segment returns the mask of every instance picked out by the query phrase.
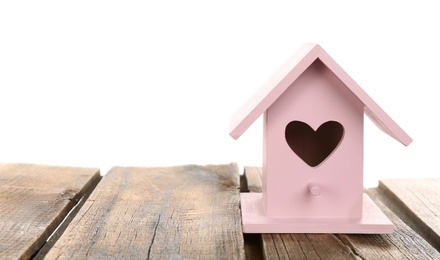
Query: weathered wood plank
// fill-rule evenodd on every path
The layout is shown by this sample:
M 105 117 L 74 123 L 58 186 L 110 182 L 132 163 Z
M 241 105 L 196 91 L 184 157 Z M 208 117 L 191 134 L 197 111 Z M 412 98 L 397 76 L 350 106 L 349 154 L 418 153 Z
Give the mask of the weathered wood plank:
M 246 166 L 244 172 L 244 176 L 246 180 L 247 186 L 247 190 L 250 192 L 257 192 L 257 193 L 262 191 L 262 168 L 260 167 L 256 167 Z
M 383 194 L 378 193 L 377 189 L 371 189 L 367 191 L 369 195 L 394 224 L 396 229 L 394 234 L 386 235 L 356 235 L 334 234 L 263 234 L 262 239 L 263 249 L 266 259 L 440 259 L 440 254 L 426 241 L 418 234 L 403 222 L 389 209 L 382 203 L 381 199 L 384 199 Z M 245 177 L 253 180 L 249 183 L 259 183 L 253 179 L 261 175 L 261 168 L 255 167 L 245 167 Z M 260 192 L 261 188 L 256 185 L 248 190 L 255 192 Z
M 350 246 L 355 253 L 364 259 L 440 259 L 440 253 L 433 247 L 419 234 L 408 226 L 383 203 L 383 201 L 388 199 L 385 194 L 379 192 L 378 188 L 368 189 L 366 192 L 375 202 L 393 223 L 395 226 L 395 230 L 393 234 L 375 235 L 349 235 L 341 234 L 339 236 L 344 243 Z
M 243 234 L 244 242 L 245 255 L 246 259 L 253 260 L 258 260 L 263 259 L 261 235 L 257 234 Z M 261 187 L 261 177 L 256 176 L 252 175 L 246 176 L 246 174 L 240 175 L 240 192 L 254 192 L 254 188 L 256 185 L 252 181 L 257 181 L 257 186 Z M 255 167 L 253 172 L 257 172 L 261 168 Z
M 387 196 L 386 205 L 399 215 L 401 219 L 407 223 L 411 227 L 420 234 L 433 245 L 436 249 L 440 251 L 440 178 L 422 178 L 418 179 L 395 179 L 381 180 L 379 183 L 379 191 Z
M 264 255 L 265 259 L 359 259 L 349 247 L 343 244 L 337 236 L 332 234 L 262 234 L 263 246 Z
M 99 169 L 91 168 L 63 167 L 26 164 L 0 164 L 0 259 L 28 259 L 41 248 L 47 239 L 63 220 L 76 203 L 98 183 L 100 179 Z
M 158 168 L 113 168 L 102 180 L 61 237 L 45 257 L 48 259 L 166 259 L 244 259 L 244 247 L 239 206 L 239 176 L 237 164 L 229 165 L 185 166 Z

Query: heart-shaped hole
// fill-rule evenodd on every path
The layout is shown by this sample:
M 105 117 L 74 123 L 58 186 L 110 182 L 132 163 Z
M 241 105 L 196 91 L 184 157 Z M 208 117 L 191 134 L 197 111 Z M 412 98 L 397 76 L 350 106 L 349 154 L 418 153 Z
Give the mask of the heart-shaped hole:
M 328 121 L 322 124 L 316 131 L 307 124 L 300 121 L 292 121 L 285 127 L 285 137 L 288 144 L 292 151 L 302 159 L 307 164 L 312 167 L 318 166 L 320 164 L 327 158 L 328 158 L 337 147 L 341 141 L 344 133 L 344 128 L 339 122 L 333 121 Z

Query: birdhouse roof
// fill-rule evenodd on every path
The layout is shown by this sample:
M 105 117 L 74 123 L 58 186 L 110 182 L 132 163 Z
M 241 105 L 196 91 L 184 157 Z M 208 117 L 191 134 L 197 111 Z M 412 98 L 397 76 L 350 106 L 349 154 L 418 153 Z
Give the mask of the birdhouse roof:
M 318 44 L 307 43 L 276 72 L 242 107 L 235 113 L 231 116 L 230 134 L 234 139 L 238 139 L 256 120 L 263 113 L 278 99 L 299 76 L 317 59 L 323 62 L 344 84 L 364 105 L 364 112 L 376 125 L 380 129 L 393 138 L 405 145 L 409 145 L 412 141 L 411 137 L 363 90 Z

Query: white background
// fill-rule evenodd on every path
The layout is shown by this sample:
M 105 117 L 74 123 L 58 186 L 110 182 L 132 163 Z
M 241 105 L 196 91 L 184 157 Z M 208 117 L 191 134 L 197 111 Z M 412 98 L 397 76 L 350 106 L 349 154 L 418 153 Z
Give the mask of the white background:
M 91 167 L 99 167 L 104 175 L 112 166 L 166 166 L 186 164 L 215 164 L 236 162 L 240 165 L 261 165 L 262 139 L 262 120 L 257 120 L 239 140 L 233 140 L 229 135 L 229 117 L 305 42 L 319 43 L 345 70 L 415 141 L 407 148 L 386 135 L 365 118 L 365 184 L 369 187 L 377 185 L 377 180 L 382 178 L 439 177 L 438 168 L 440 140 L 438 118 L 439 107 L 440 13 L 436 1 L 249 1 L 86 1 L 0 1 L 0 161 Z

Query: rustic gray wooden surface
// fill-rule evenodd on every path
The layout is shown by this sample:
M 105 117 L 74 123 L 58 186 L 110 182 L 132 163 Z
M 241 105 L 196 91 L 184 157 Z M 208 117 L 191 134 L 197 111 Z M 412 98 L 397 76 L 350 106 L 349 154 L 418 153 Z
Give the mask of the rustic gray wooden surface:
M 436 249 L 440 251 L 440 179 L 431 178 L 421 179 L 399 179 L 381 180 L 379 183 L 379 188 L 384 194 L 384 202 L 389 208 L 398 213 L 400 218 L 404 221 L 433 245 Z
M 242 234 L 239 200 L 239 191 L 261 192 L 261 167 L 245 167 L 244 175 L 240 177 L 237 164 L 197 166 L 192 165 L 156 168 L 114 167 L 100 182 L 99 169 L 63 167 L 21 164 L 0 164 L 0 259 L 27 259 L 33 256 L 35 260 L 42 259 L 254 259 L 440 259 L 439 247 L 440 219 L 440 179 L 418 179 L 382 180 L 377 188 L 364 190 L 395 224 L 395 233 L 386 235 L 307 234 Z
M 241 259 L 245 257 L 239 205 L 239 176 L 237 164 L 228 165 L 186 166 L 163 168 L 113 168 L 101 181 L 64 233 L 45 257 L 48 259 Z
M 379 188 L 366 190 L 367 193 L 390 219 L 395 226 L 395 233 L 387 235 L 357 235 L 335 234 L 265 234 L 261 235 L 263 251 L 263 257 L 266 259 L 440 259 L 440 253 L 427 241 L 419 234 L 412 229 L 390 210 L 380 199 L 387 196 L 381 185 Z M 261 179 L 262 173 L 260 167 L 246 167 L 244 175 L 250 192 L 261 192 Z M 429 207 L 424 207 L 425 211 L 432 208 L 430 216 L 430 225 L 438 227 L 440 220 L 438 216 L 434 218 L 432 211 L 438 210 L 440 205 L 438 197 L 439 192 L 432 188 L 429 196 L 437 198 L 430 200 Z M 407 190 L 406 186 L 412 187 L 413 192 L 409 192 L 404 195 L 399 193 L 406 201 L 414 201 L 414 188 L 406 182 L 386 181 L 382 181 L 390 186 L 394 183 L 393 190 Z M 426 212 L 415 209 L 414 214 L 416 215 L 421 214 L 425 216 Z M 437 181 L 437 185 L 431 185 L 440 188 L 440 184 Z M 423 203 L 418 199 L 418 203 Z
M 0 259 L 28 259 L 44 245 L 47 239 L 81 198 L 91 191 L 100 178 L 99 170 L 92 168 L 79 168 L 24 164 L 0 164 Z

